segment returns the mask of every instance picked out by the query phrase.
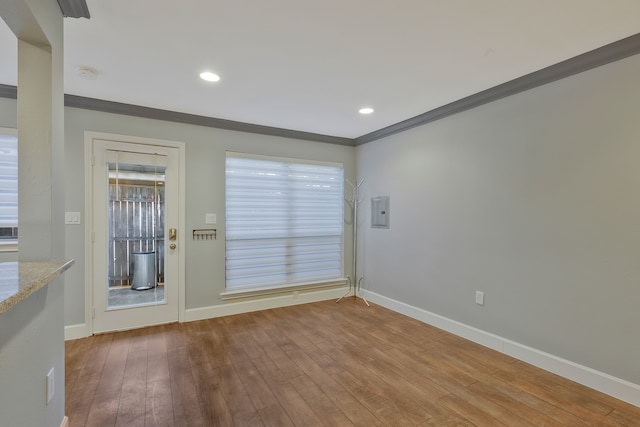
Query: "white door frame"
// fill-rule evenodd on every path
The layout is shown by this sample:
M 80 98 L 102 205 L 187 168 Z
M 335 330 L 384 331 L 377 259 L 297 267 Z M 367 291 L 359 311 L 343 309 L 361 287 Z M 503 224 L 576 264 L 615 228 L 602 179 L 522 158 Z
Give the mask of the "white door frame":
M 179 201 L 178 214 L 179 218 L 178 225 L 178 234 L 179 260 L 178 306 L 179 310 L 178 317 L 180 323 L 185 321 L 185 232 L 186 228 L 185 215 L 186 200 L 185 195 L 186 185 L 185 181 L 186 151 L 185 142 L 121 135 L 108 133 L 85 131 L 84 144 L 85 205 L 85 249 L 84 253 L 85 259 L 85 321 L 87 336 L 92 335 L 94 330 L 93 321 L 94 314 L 93 309 L 93 243 L 94 238 L 93 233 L 94 228 L 93 221 L 92 167 L 94 163 L 93 141 L 97 139 L 132 144 L 154 145 L 164 147 L 178 148 L 179 156 L 179 180 L 178 195 Z

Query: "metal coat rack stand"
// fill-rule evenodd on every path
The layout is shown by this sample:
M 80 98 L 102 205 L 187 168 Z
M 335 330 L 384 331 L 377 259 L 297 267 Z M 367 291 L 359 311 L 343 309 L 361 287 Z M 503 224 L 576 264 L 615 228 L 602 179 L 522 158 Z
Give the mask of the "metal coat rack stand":
M 352 208 L 353 214 L 352 220 L 353 226 L 353 279 L 348 274 L 347 279 L 349 284 L 349 288 L 346 294 L 339 298 L 336 303 L 348 296 L 352 296 L 356 298 L 361 298 L 367 306 L 370 306 L 367 300 L 361 293 L 361 285 L 364 278 L 362 275 L 358 279 L 357 270 L 357 244 L 358 240 L 357 236 L 358 232 L 358 206 L 365 198 L 359 199 L 359 190 L 365 179 L 361 179 L 357 184 L 352 183 L 348 178 L 346 181 L 352 189 L 352 198 L 350 199 L 344 198 L 348 205 Z

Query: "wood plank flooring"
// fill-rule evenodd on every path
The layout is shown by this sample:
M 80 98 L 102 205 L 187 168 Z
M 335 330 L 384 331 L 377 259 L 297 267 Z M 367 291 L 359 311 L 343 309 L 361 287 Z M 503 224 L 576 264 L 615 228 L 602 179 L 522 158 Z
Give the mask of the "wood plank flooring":
M 66 342 L 66 411 L 72 427 L 89 426 L 437 426 L 640 426 L 640 409 L 412 319 L 375 305 L 368 308 L 359 301 L 348 299 L 339 304 L 329 301 L 181 324 L 174 324 L 84 338 Z

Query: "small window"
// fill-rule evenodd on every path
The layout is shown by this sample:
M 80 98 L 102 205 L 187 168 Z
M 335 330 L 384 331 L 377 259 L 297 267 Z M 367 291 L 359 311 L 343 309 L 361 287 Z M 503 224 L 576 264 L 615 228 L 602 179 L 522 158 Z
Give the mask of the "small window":
M 226 291 L 320 283 L 341 280 L 343 273 L 343 165 L 307 162 L 299 160 L 259 157 L 227 153 L 226 165 Z
M 0 128 L 0 245 L 16 244 L 18 236 L 18 143 L 16 131 L 12 129 Z

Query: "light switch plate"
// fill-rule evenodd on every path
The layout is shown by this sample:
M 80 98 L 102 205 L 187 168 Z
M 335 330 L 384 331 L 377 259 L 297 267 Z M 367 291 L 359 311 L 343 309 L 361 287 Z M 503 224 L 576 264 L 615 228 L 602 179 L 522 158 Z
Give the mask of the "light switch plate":
M 214 213 L 206 213 L 205 216 L 205 224 L 216 224 L 217 222 L 217 215 Z
M 65 212 L 65 224 L 70 225 L 80 225 L 81 223 L 81 216 L 80 212 Z

